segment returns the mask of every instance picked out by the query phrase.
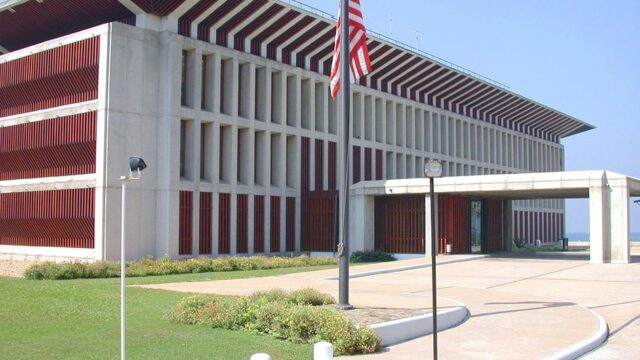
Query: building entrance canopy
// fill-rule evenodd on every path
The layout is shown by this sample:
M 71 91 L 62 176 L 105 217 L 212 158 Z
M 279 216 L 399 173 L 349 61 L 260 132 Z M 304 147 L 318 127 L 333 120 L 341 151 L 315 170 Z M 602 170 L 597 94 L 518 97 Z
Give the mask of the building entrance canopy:
M 610 262 L 627 263 L 630 259 L 630 197 L 640 196 L 640 179 L 604 170 L 595 171 L 575 171 L 450 177 L 435 179 L 435 191 L 437 195 L 450 194 L 486 198 L 493 198 L 510 200 L 525 199 L 589 198 L 590 222 L 591 262 L 596 263 Z M 366 230 L 372 228 L 368 222 L 373 221 L 371 216 L 366 216 L 368 204 L 373 204 L 366 199 L 385 195 L 420 194 L 429 195 L 429 178 L 415 178 L 381 181 L 372 181 L 362 182 L 352 186 L 351 195 L 353 197 L 351 210 L 354 215 L 350 233 L 353 243 L 364 242 Z M 430 232 L 427 227 L 424 238 L 430 243 Z M 429 218 L 431 209 L 426 205 L 425 216 Z M 512 235 L 508 234 L 509 242 Z

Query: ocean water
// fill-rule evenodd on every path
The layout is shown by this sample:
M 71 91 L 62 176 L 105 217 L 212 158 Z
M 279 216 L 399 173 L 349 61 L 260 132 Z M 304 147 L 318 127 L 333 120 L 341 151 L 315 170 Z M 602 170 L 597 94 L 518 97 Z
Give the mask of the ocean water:
M 569 232 L 565 234 L 569 240 L 570 241 L 589 241 L 589 233 L 583 233 L 575 232 L 573 233 Z M 640 233 L 633 232 L 629 235 L 631 235 L 631 241 L 638 242 L 640 242 Z

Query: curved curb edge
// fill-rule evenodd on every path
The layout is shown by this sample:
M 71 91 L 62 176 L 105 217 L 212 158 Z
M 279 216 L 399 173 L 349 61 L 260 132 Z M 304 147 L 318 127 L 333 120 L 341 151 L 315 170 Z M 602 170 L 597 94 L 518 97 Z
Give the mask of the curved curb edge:
M 548 359 L 559 360 L 564 360 L 575 359 L 599 347 L 607 340 L 609 333 L 609 329 L 607 324 L 603 317 L 594 311 L 582 305 L 577 305 L 592 313 L 598 320 L 599 324 L 596 332 L 588 338 L 575 344 L 548 357 Z
M 377 333 L 381 340 L 383 346 L 388 346 L 392 345 L 432 333 L 432 314 L 426 314 L 370 325 L 370 327 Z M 469 312 L 465 305 L 460 302 L 460 305 L 453 308 L 438 312 L 438 331 L 444 330 L 458 325 L 464 322 L 469 316 Z

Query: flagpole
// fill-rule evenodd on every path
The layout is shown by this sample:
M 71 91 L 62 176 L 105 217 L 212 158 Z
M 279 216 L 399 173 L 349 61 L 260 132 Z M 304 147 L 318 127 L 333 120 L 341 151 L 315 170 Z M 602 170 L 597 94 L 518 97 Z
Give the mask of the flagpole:
M 340 88 L 342 95 L 341 107 L 342 111 L 341 121 L 342 125 L 341 133 L 342 138 L 340 170 L 339 197 L 339 242 L 338 246 L 339 262 L 339 301 L 337 307 L 344 310 L 348 310 L 354 308 L 349 303 L 349 249 L 348 228 L 349 222 L 348 217 L 349 211 L 348 207 L 349 203 L 349 160 L 350 138 L 349 127 L 350 103 L 350 83 L 349 54 L 350 50 L 349 21 L 349 0 L 341 0 L 340 19 L 341 17 L 340 68 Z

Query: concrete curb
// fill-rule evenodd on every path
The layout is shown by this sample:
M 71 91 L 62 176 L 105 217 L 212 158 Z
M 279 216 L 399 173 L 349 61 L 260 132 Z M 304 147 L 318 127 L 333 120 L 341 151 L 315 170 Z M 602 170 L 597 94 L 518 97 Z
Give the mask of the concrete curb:
M 381 340 L 383 346 L 388 346 L 392 345 L 432 333 L 433 326 L 433 314 L 427 314 L 370 325 L 370 327 L 377 333 Z M 450 309 L 443 310 L 438 312 L 438 331 L 444 330 L 458 325 L 464 322 L 469 316 L 469 312 L 464 304 L 458 302 L 460 305 Z
M 594 350 L 604 344 L 608 337 L 609 331 L 608 326 L 604 318 L 594 311 L 581 305 L 577 305 L 592 313 L 598 320 L 599 324 L 598 330 L 593 335 L 588 338 L 573 345 L 566 349 L 555 353 L 546 359 L 561 360 L 565 360 L 576 359 L 585 354 Z
M 432 263 L 426 263 L 424 264 L 420 264 L 403 266 L 399 267 L 382 269 L 362 272 L 350 274 L 349 278 L 351 279 L 381 274 L 395 272 L 412 270 L 421 268 L 430 267 Z M 474 255 L 472 256 L 467 256 L 459 258 L 447 260 L 444 260 L 440 262 L 436 262 L 436 265 L 442 265 L 461 262 L 470 261 L 489 257 L 486 255 Z M 322 278 L 319 280 L 338 280 L 340 276 L 331 276 L 329 277 Z

